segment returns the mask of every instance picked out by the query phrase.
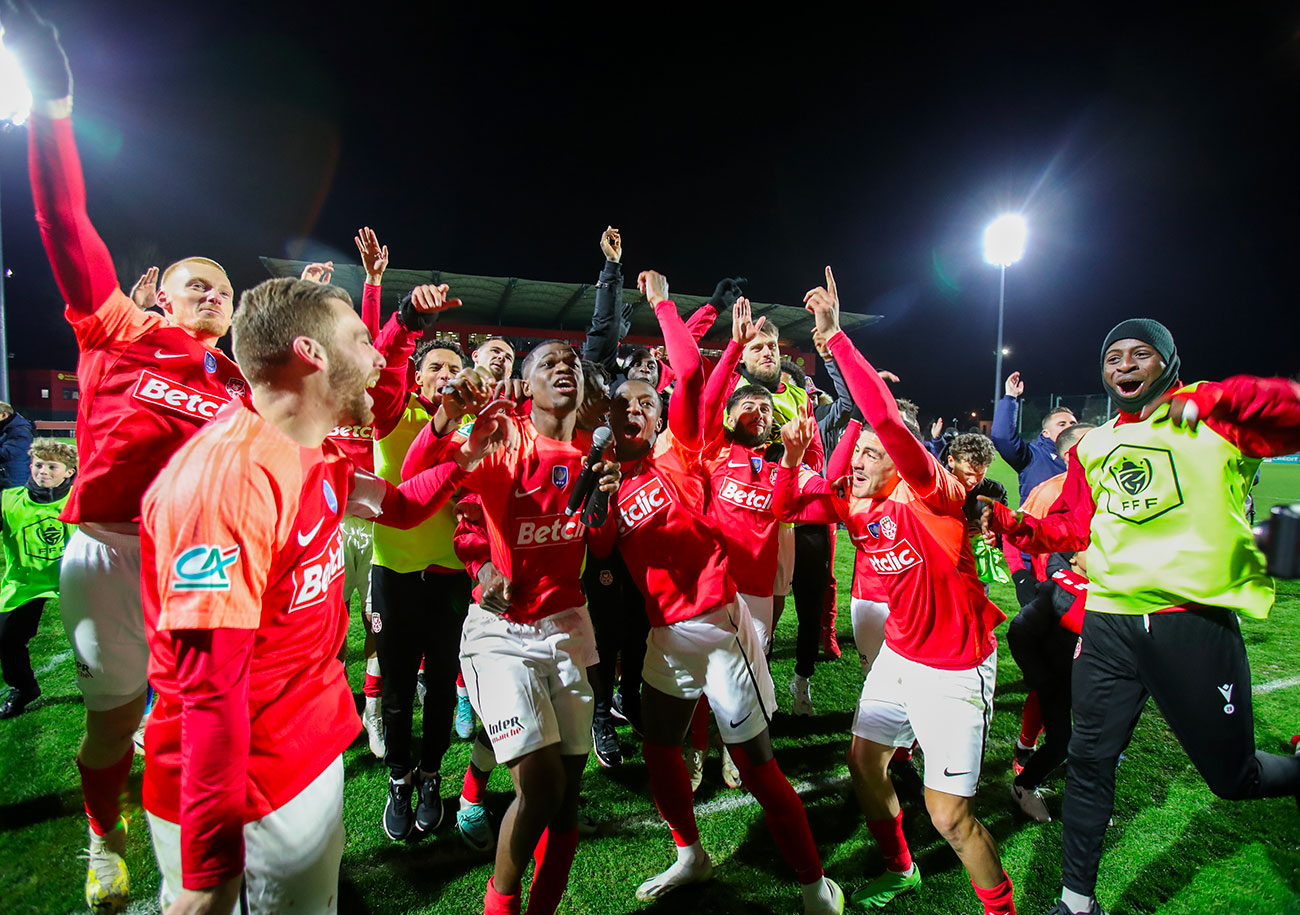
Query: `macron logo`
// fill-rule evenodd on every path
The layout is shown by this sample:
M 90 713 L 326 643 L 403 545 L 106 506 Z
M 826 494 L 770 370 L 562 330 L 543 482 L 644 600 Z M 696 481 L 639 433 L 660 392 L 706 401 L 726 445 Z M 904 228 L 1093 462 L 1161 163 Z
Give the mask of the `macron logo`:
M 728 479 L 718 494 L 718 498 L 740 507 L 757 511 L 765 511 L 770 509 L 772 501 L 772 493 L 768 491 L 763 491 L 736 481 Z
M 652 479 L 635 490 L 625 495 L 620 492 L 619 505 L 619 526 L 621 532 L 626 533 L 642 525 L 669 504 L 670 500 L 661 480 Z
M 878 575 L 889 575 L 898 574 L 914 566 L 921 564 L 921 559 L 908 540 L 904 539 L 888 550 L 864 551 L 874 572 Z
M 184 416 L 202 421 L 210 420 L 226 402 L 226 398 L 207 392 L 200 391 L 144 369 L 132 394 L 136 399 Z

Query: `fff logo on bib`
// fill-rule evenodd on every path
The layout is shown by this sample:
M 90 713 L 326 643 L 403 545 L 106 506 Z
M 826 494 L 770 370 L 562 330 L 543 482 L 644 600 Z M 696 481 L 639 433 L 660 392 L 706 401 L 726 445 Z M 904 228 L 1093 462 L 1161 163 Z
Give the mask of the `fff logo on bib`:
M 1171 451 L 1165 449 L 1139 445 L 1125 444 L 1114 448 L 1103 461 L 1101 488 L 1104 499 L 1098 501 L 1107 512 L 1123 520 L 1137 524 L 1146 523 L 1182 505 L 1184 501 Z

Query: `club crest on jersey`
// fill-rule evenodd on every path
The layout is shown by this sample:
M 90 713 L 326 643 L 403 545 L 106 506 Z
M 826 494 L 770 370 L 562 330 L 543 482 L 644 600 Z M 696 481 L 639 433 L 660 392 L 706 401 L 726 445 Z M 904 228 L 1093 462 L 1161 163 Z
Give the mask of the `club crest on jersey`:
M 879 539 L 881 531 L 881 526 L 879 522 L 872 521 L 867 524 L 867 529 L 868 533 L 872 538 Z
M 559 489 L 563 490 L 567 485 L 569 481 L 569 470 L 568 466 L 558 465 L 552 467 L 551 478 L 553 485 Z
M 241 378 L 234 377 L 227 379 L 225 385 L 226 391 L 232 398 L 237 397 L 243 397 L 247 392 L 247 387 L 245 381 Z
M 225 546 L 200 544 L 183 551 L 172 563 L 173 577 L 170 586 L 170 591 L 179 592 L 231 590 L 231 583 L 226 569 L 238 560 L 240 552 L 239 545 Z
M 763 460 L 760 456 L 750 456 L 750 463 L 753 474 L 757 474 L 761 472 Z
M 215 357 L 212 353 L 208 352 L 204 354 L 204 368 L 207 373 L 212 374 L 217 371 L 217 363 Z
M 897 525 L 890 516 L 886 515 L 881 520 L 880 525 L 880 529 L 885 539 L 892 540 L 897 536 Z
M 322 492 L 326 503 L 331 513 L 336 513 L 338 509 L 338 501 L 335 493 L 328 480 L 322 480 Z

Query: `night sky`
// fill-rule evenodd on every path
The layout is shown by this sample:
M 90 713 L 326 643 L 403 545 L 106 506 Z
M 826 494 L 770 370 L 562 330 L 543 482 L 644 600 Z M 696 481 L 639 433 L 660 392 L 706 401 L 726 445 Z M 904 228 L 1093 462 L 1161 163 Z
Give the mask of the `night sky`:
M 1028 254 L 1008 271 L 1006 370 L 1022 370 L 1029 395 L 1099 391 L 1098 348 L 1117 320 L 1143 314 L 1166 322 L 1178 342 L 1186 379 L 1300 372 L 1296 316 L 1300 238 L 1300 14 L 1284 5 L 1220 4 L 1214 12 L 1142 13 L 1087 4 L 1060 10 L 963 4 L 946 13 L 790 4 L 775 16 L 759 3 L 678 14 L 657 6 L 538 4 L 525 13 L 495 4 L 277 3 L 37 2 L 60 27 L 75 77 L 76 117 L 93 219 L 112 251 L 125 288 L 145 266 L 197 252 L 225 263 L 238 290 L 264 279 L 257 255 L 355 258 L 353 230 L 368 223 L 390 247 L 394 266 L 591 283 L 600 269 L 599 233 L 610 222 L 623 231 L 625 275 L 659 268 L 680 291 L 707 294 L 720 276 L 745 274 L 754 300 L 796 304 L 833 264 L 845 309 L 885 315 L 856 340 L 870 360 L 903 376 L 898 392 L 921 403 L 923 416 L 987 410 L 992 392 L 998 270 L 982 262 L 981 230 L 1001 210 L 1020 209 L 1030 222 Z M 72 368 L 76 354 L 33 222 L 22 129 L 0 137 L 10 363 L 13 368 Z

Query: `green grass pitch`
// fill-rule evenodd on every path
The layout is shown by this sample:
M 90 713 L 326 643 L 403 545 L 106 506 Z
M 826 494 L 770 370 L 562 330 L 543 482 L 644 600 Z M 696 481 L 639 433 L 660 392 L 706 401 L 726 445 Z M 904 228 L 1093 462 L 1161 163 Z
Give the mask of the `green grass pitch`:
M 1290 799 L 1231 804 L 1212 797 L 1152 706 L 1144 715 L 1118 775 L 1115 821 L 1106 841 L 1098 894 L 1113 915 L 1125 913 L 1269 915 L 1300 911 L 1300 815 Z M 598 834 L 581 842 L 562 912 L 590 915 L 636 912 L 756 913 L 801 911 L 797 886 L 781 860 L 752 798 L 722 786 L 717 755 L 710 754 L 697 802 L 702 839 L 718 867 L 713 881 L 643 907 L 632 896 L 637 883 L 672 861 L 671 840 L 649 800 L 645 765 L 627 728 L 620 731 L 628 760 L 620 770 L 603 770 L 591 759 L 584 782 L 584 810 L 598 825 Z M 81 913 L 85 825 L 74 762 L 83 713 L 57 608 L 50 604 L 31 648 L 45 695 L 29 712 L 0 726 L 0 909 L 7 913 Z M 797 720 L 788 714 L 795 622 L 792 606 L 779 623 L 773 669 L 781 708 L 772 727 L 779 763 L 803 797 L 826 869 L 849 893 L 882 868 L 881 860 L 850 795 L 844 758 L 851 712 L 862 682 L 846 611 L 851 554 L 842 536 L 837 556 L 842 660 L 820 664 L 812 684 L 817 717 Z M 448 824 L 423 842 L 390 843 L 380 825 L 387 773 L 359 741 L 346 753 L 346 849 L 342 865 L 340 910 L 347 913 L 475 913 L 491 868 L 488 858 L 467 851 Z M 999 841 L 1022 914 L 1047 910 L 1060 886 L 1060 824 L 1029 824 L 1009 801 L 1010 749 L 1018 730 L 1024 685 L 1003 641 L 999 658 L 998 693 L 976 812 Z M 1290 735 L 1300 731 L 1300 583 L 1283 581 L 1271 620 L 1243 623 L 1254 675 L 1257 744 L 1263 749 L 1285 752 Z M 906 830 L 925 877 L 919 892 L 893 901 L 888 908 L 902 915 L 978 913 L 978 904 L 959 863 L 928 823 L 920 797 L 902 793 Z M 156 911 L 157 879 L 139 796 L 141 762 L 136 762 L 129 789 L 130 853 L 137 912 Z M 1300 467 L 1266 464 L 1258 494 L 1261 511 L 1274 501 L 1300 500 Z M 455 740 L 442 768 L 449 824 L 470 744 Z M 488 806 L 497 818 L 510 799 L 508 774 L 499 768 L 491 779 Z M 353 659 L 361 657 L 361 629 L 354 619 L 349 646 Z M 993 597 L 1010 613 L 1015 600 L 1010 588 L 998 588 Z M 1000 465 L 994 473 L 1015 493 L 1014 476 Z M 348 672 L 359 692 L 362 666 L 354 660 Z M 1047 785 L 1060 791 L 1064 777 L 1059 770 Z

